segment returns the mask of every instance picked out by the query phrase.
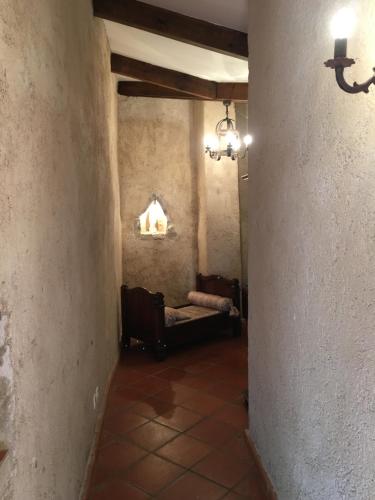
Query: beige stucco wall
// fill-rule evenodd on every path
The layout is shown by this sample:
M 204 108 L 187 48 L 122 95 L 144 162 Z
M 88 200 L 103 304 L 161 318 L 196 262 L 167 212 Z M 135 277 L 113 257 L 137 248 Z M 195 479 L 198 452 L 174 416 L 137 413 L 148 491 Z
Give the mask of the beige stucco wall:
M 248 201 L 248 181 L 241 179 L 241 176 L 248 173 L 248 154 L 243 158 L 239 158 L 238 163 L 238 191 L 239 199 L 240 221 L 240 233 L 241 255 L 241 278 L 242 284 L 247 285 L 248 281 Z M 242 137 L 248 134 L 248 103 L 235 103 L 236 119 L 236 125 Z
M 374 334 L 375 316 L 375 126 L 375 89 L 368 95 L 349 95 L 340 90 L 334 80 L 334 73 L 323 66 L 323 61 L 333 56 L 333 46 L 328 27 L 331 16 L 341 2 L 298 0 L 253 0 L 251 4 L 250 27 L 250 128 L 255 137 L 250 162 L 249 284 L 251 317 L 249 335 L 250 375 L 250 427 L 252 436 L 282 500 L 306 499 L 311 500 L 373 500 L 375 489 L 375 338 Z M 357 35 L 349 43 L 350 56 L 357 59 L 355 67 L 348 71 L 348 78 L 361 81 L 369 77 L 375 61 L 375 3 L 371 0 L 360 0 Z
M 195 188 L 196 182 L 195 165 L 192 152 L 191 132 L 192 118 L 192 105 L 190 101 L 143 98 L 129 98 L 119 97 L 119 163 L 121 194 L 121 212 L 123 236 L 123 279 L 130 287 L 142 286 L 154 291 L 161 291 L 165 296 L 165 302 L 169 305 L 177 305 L 186 302 L 186 294 L 195 287 L 195 276 L 197 269 L 197 208 Z M 136 226 L 137 218 L 147 207 L 153 193 L 159 198 L 173 225 L 176 235 L 163 239 L 141 239 Z
M 221 103 L 208 103 L 179 100 L 119 97 L 119 159 L 122 227 L 123 235 L 123 279 L 130 287 L 139 286 L 162 292 L 168 305 L 185 303 L 187 292 L 195 287 L 196 272 L 221 274 L 228 277 L 241 277 L 241 271 L 238 178 L 238 163 L 225 159 L 218 163 L 205 156 L 203 145 L 204 134 L 213 131 L 217 123 L 224 115 L 225 109 Z M 174 227 L 175 236 L 161 240 L 140 238 L 136 225 L 137 218 L 146 208 L 153 194 L 160 199 Z
M 0 497 L 5 500 L 78 499 L 81 489 L 98 414 L 102 404 L 106 383 L 117 356 L 118 334 L 118 293 L 121 276 L 118 185 L 117 172 L 117 103 L 114 84 L 110 71 L 110 54 L 102 21 L 94 20 L 90 0 L 2 0 L 0 12 L 0 296 L 0 366 L 1 386 L 0 440 L 9 448 L 9 457 L 0 467 Z M 96 387 L 100 389 L 98 406 L 94 410 L 93 397 Z
M 219 274 L 229 278 L 241 278 L 240 222 L 238 182 L 238 162 L 225 157 L 218 162 L 203 154 L 202 142 L 205 135 L 213 132 L 218 121 L 225 117 L 225 108 L 221 102 L 203 102 L 194 103 L 194 134 L 196 138 L 195 143 L 197 150 L 196 157 L 198 173 L 198 184 L 199 216 L 198 235 L 199 271 L 204 274 Z M 230 117 L 236 117 L 232 106 Z

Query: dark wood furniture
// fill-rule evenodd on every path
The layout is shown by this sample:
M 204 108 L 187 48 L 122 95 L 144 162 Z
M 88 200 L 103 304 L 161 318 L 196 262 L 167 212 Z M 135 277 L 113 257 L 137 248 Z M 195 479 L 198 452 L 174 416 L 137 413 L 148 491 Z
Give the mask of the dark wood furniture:
M 158 360 L 164 360 L 170 347 L 191 342 L 216 334 L 221 331 L 231 329 L 233 336 L 241 335 L 241 322 L 240 317 L 230 316 L 229 312 L 221 312 L 212 316 L 205 317 L 190 321 L 178 322 L 172 326 L 165 326 L 164 305 L 164 296 L 161 292 L 153 293 L 141 287 L 130 289 L 125 284 L 121 288 L 122 318 L 122 328 L 123 332 L 122 341 L 123 347 L 127 349 L 130 345 L 131 338 L 135 338 L 152 347 Z M 202 292 L 231 298 L 235 307 L 240 311 L 240 288 L 238 279 L 229 280 L 217 275 L 205 276 L 198 274 L 196 281 L 196 290 Z M 178 307 L 181 309 L 187 305 Z
M 247 320 L 248 320 L 248 286 L 243 286 L 242 291 L 242 317 Z

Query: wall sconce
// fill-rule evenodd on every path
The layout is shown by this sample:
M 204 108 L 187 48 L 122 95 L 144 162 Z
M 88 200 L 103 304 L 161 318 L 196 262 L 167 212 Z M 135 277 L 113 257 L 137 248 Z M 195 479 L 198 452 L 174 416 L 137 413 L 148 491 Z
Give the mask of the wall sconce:
M 347 41 L 354 31 L 355 21 L 355 17 L 353 11 L 348 8 L 343 8 L 336 13 L 331 22 L 331 31 L 332 35 L 335 40 L 334 58 L 325 62 L 325 66 L 335 70 L 336 80 L 341 89 L 348 93 L 354 94 L 362 92 L 368 93 L 370 84 L 375 84 L 375 75 L 364 83 L 360 84 L 354 82 L 352 86 L 346 82 L 344 75 L 345 68 L 352 66 L 356 62 L 352 59 L 347 57 Z M 375 68 L 372 69 L 375 73 Z
M 210 158 L 220 161 L 223 156 L 230 158 L 233 160 L 245 158 L 249 147 L 252 144 L 253 140 L 252 136 L 248 134 L 241 140 L 240 134 L 236 127 L 235 120 L 229 117 L 229 108 L 231 104 L 231 101 L 224 101 L 223 103 L 226 109 L 226 116 L 217 123 L 214 134 L 208 134 L 204 139 L 205 152 L 209 154 Z

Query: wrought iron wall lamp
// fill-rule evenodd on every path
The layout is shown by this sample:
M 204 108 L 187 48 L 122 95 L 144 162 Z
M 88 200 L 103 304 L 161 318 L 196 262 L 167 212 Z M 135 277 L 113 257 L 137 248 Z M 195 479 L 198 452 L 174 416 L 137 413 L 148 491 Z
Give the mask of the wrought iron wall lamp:
M 355 18 L 353 11 L 348 8 L 342 8 L 334 17 L 331 24 L 331 31 L 335 41 L 334 58 L 325 62 L 325 66 L 335 70 L 336 80 L 340 88 L 346 92 L 352 94 L 363 92 L 368 93 L 370 85 L 375 83 L 375 68 L 373 68 L 374 76 L 369 79 L 365 82 L 361 84 L 355 82 L 351 86 L 345 79 L 344 72 L 346 68 L 351 66 L 355 63 L 354 59 L 347 57 L 347 43 L 348 39 L 352 34 L 354 30 Z

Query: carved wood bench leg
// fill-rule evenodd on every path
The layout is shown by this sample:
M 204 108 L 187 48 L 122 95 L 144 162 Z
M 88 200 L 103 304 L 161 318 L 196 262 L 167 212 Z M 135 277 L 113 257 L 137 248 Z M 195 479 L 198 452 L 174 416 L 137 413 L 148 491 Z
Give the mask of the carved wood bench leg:
M 131 337 L 124 332 L 123 331 L 123 335 L 121 341 L 122 347 L 124 350 L 128 350 L 130 349 L 131 341 Z
M 241 322 L 240 318 L 237 318 L 233 320 L 233 337 L 237 337 L 241 336 Z
M 167 350 L 167 346 L 158 342 L 154 345 L 154 354 L 157 361 L 164 361 L 167 357 L 168 352 Z

